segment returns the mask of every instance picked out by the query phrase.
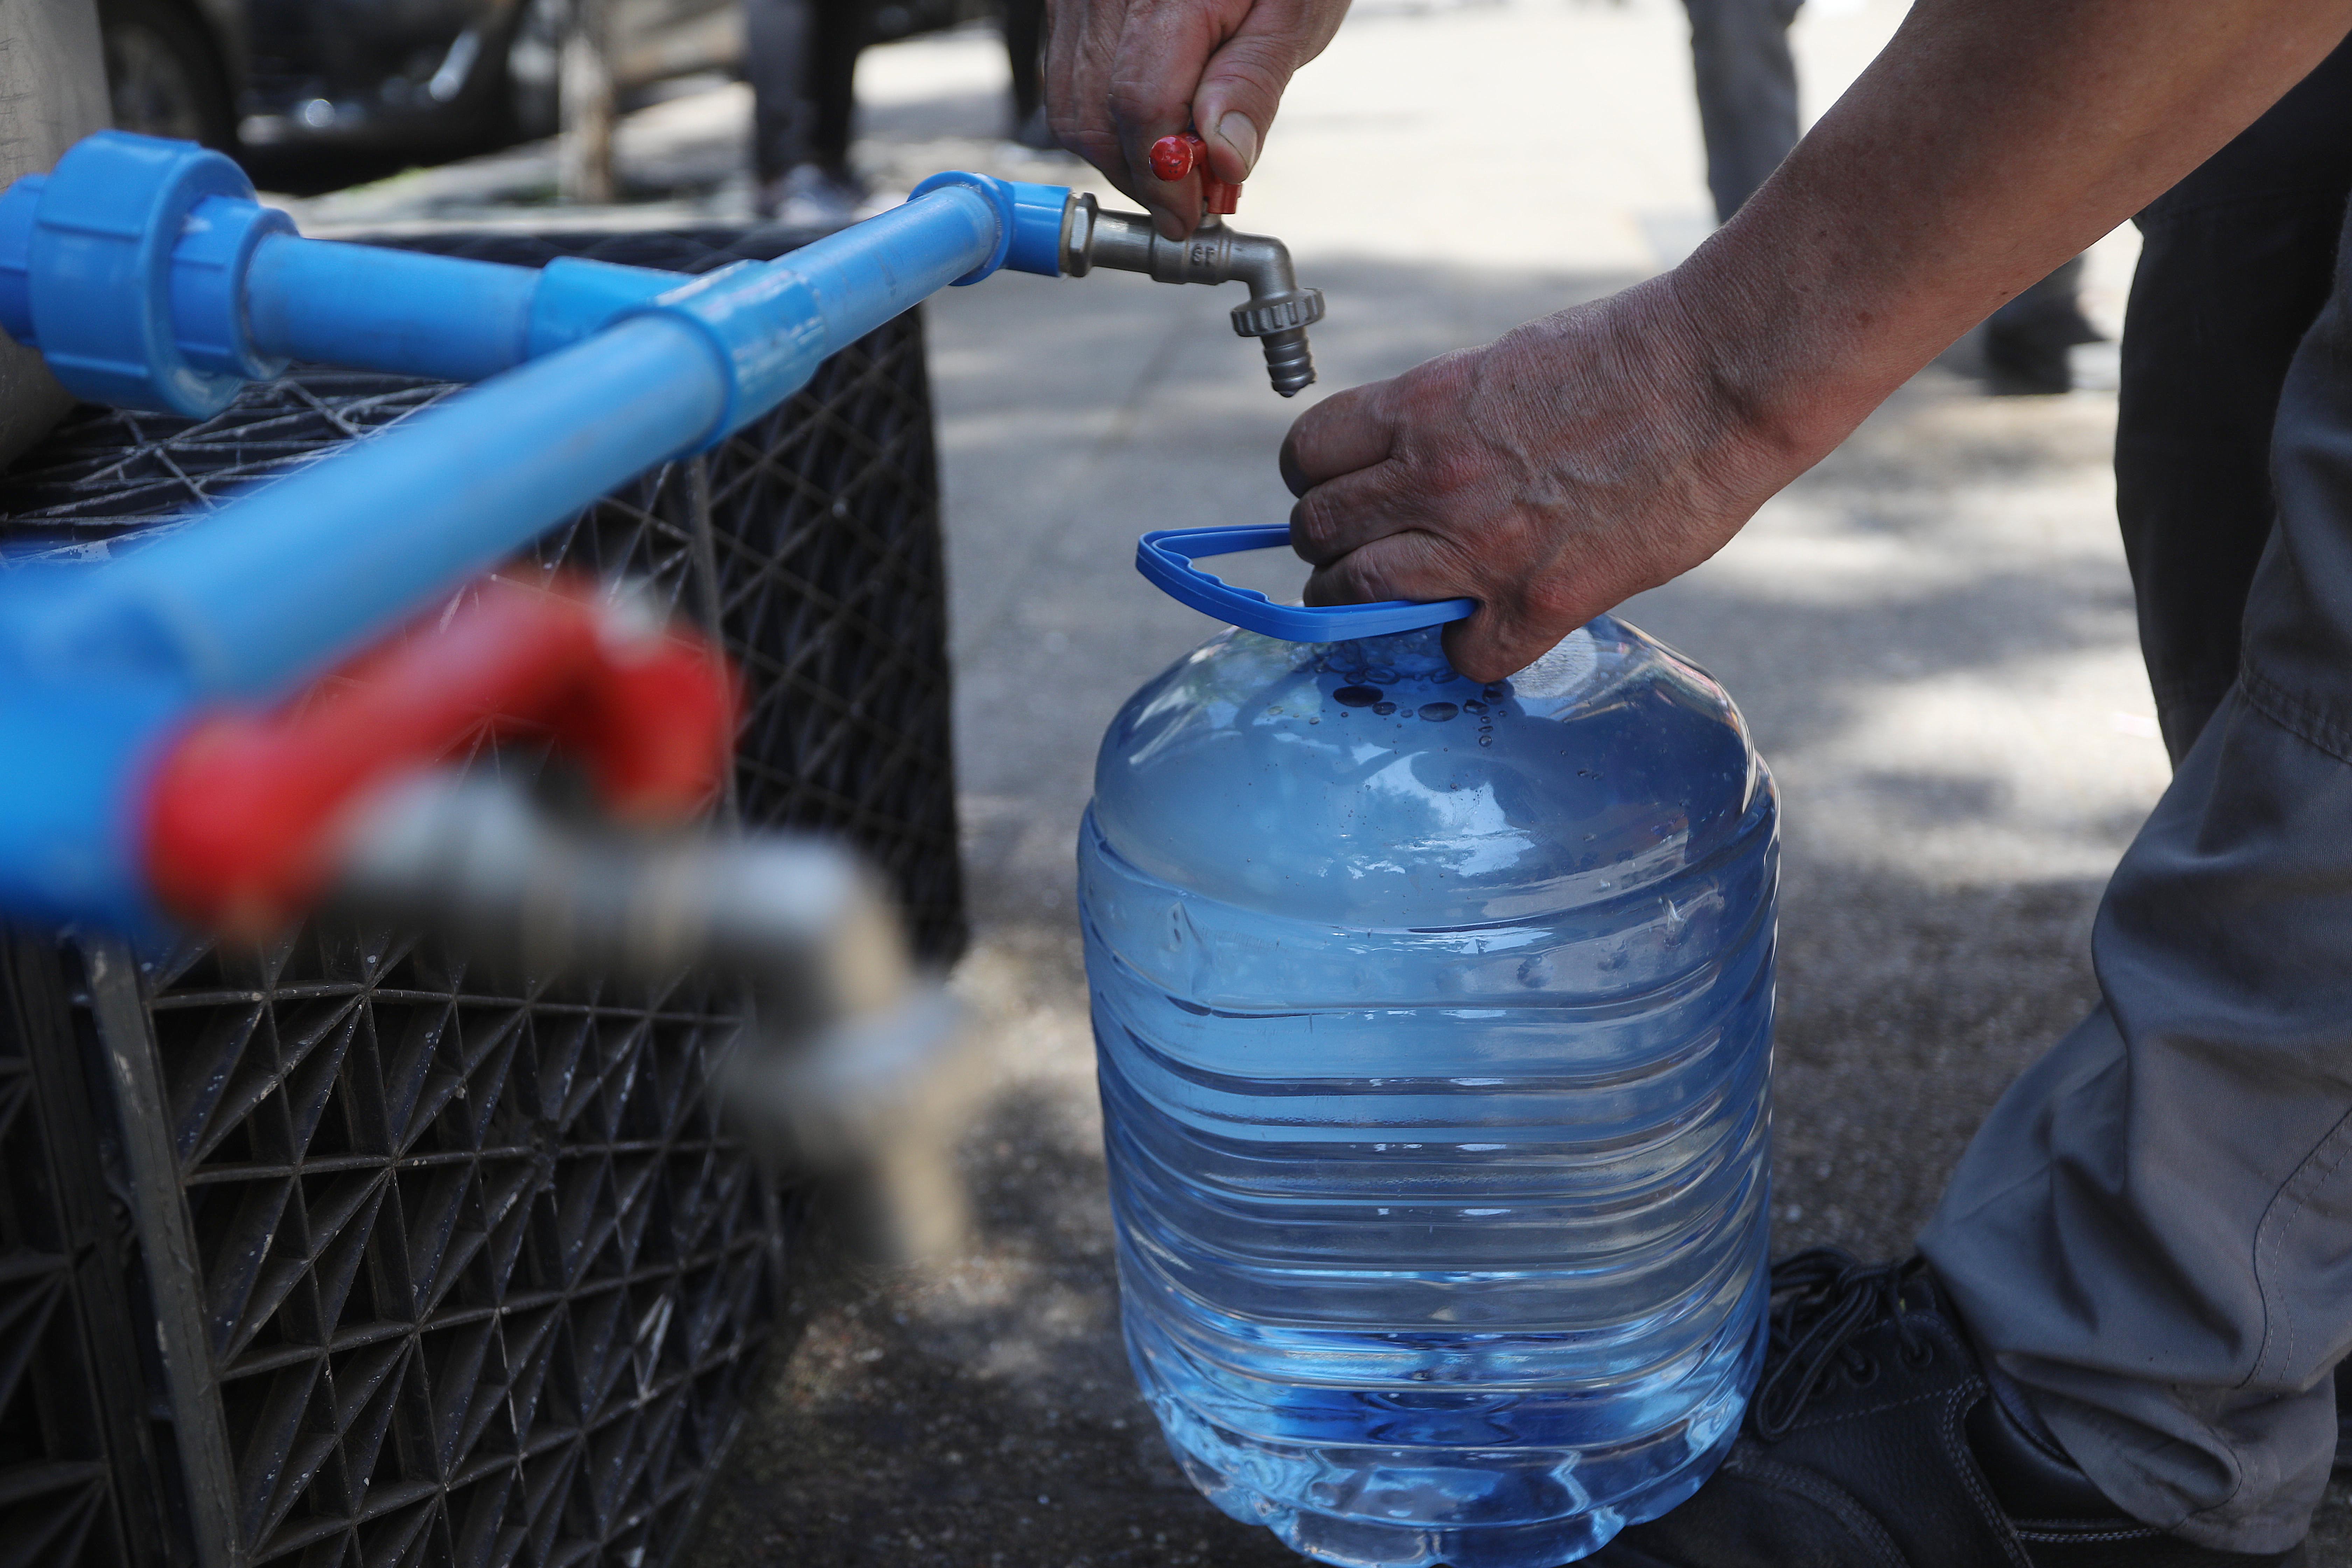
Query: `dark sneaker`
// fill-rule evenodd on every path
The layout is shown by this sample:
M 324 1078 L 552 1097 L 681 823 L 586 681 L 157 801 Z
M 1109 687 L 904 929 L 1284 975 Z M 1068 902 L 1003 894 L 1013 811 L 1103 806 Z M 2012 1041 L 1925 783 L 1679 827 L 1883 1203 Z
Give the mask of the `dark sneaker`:
M 2066 393 L 2073 388 L 2072 340 L 2032 327 L 2005 329 L 1998 322 L 1986 325 L 1981 344 L 1992 390 L 2003 395 L 2048 395 Z
M 2004 304 L 1984 322 L 1981 343 L 1991 390 L 1998 395 L 2046 395 L 2064 393 L 2072 388 L 2071 348 L 2105 340 L 2081 310 L 2078 291 L 2084 264 L 2078 257 Z
M 1739 1436 L 1717 1473 L 1687 1501 L 1655 1521 L 1629 1528 L 1588 1562 L 1601 1568 L 2304 1568 L 2305 1550 L 2254 1556 L 2199 1547 L 2119 1513 L 2060 1451 L 2002 1405 L 1982 1374 L 1948 1300 L 1921 1259 L 1868 1268 L 1830 1248 L 1790 1258 L 1773 1270 L 1775 1303 L 1764 1373 Z

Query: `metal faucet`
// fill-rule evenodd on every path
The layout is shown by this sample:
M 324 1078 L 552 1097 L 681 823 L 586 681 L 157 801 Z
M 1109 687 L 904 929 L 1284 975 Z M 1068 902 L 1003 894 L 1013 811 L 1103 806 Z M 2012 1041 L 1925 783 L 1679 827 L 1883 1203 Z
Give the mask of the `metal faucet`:
M 346 915 L 436 930 L 477 957 L 522 975 L 625 976 L 643 982 L 672 981 L 689 970 L 747 987 L 753 1016 L 721 1068 L 718 1083 L 733 1129 L 759 1151 L 817 1178 L 847 1223 L 844 1237 L 874 1260 L 899 1261 L 953 1250 L 968 1222 L 954 1147 L 990 1088 L 990 1076 L 961 1039 L 955 1009 L 941 988 L 912 969 L 896 913 L 870 873 L 848 851 L 824 840 L 777 834 L 645 833 L 561 820 L 510 782 L 435 770 L 384 788 L 354 814 L 328 901 Z
M 1154 173 L 1171 180 L 1198 168 L 1204 177 L 1207 211 L 1189 240 L 1167 240 L 1145 215 L 1100 209 L 1090 193 L 1073 193 L 1064 211 L 1059 260 L 1064 274 L 1081 278 L 1097 267 L 1146 274 L 1160 282 L 1216 285 L 1237 280 L 1248 284 L 1251 298 L 1230 311 L 1236 334 L 1261 340 L 1273 388 L 1286 398 L 1296 395 L 1317 379 L 1306 329 L 1325 315 L 1322 291 L 1298 286 L 1287 247 L 1276 237 L 1241 233 L 1225 226 L 1220 215 L 1232 212 L 1238 188 L 1210 176 L 1198 137 L 1168 138 L 1152 149 Z

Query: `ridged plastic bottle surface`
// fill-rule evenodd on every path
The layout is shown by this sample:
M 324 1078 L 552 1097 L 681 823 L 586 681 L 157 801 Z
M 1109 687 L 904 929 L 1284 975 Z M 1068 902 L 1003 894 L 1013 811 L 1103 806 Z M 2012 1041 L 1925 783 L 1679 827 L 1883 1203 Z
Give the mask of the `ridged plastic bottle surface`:
M 1129 1351 L 1142 1386 L 1187 1473 L 1224 1510 L 1331 1563 L 1553 1568 L 1688 1496 L 1727 1448 L 1761 1355 L 1777 839 L 1775 794 L 1733 706 L 1711 679 L 1642 634 L 1603 616 L 1511 680 L 1480 687 L 1445 666 L 1436 633 L 1312 646 L 1226 632 L 1139 690 L 1107 733 L 1080 847 L 1080 888 Z

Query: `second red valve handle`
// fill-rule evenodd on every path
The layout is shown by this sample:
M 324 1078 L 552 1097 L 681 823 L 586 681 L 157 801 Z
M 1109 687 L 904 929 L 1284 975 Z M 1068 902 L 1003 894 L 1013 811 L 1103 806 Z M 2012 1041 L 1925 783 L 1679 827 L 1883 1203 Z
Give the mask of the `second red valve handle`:
M 1196 171 L 1201 175 L 1205 210 L 1213 214 L 1229 216 L 1236 211 L 1240 184 L 1223 181 L 1213 172 L 1204 142 L 1195 133 L 1188 132 L 1161 138 L 1150 148 L 1149 162 L 1155 177 L 1171 184 Z
M 635 623 L 587 583 L 562 579 L 548 589 L 489 579 L 457 610 L 415 623 L 319 682 L 300 699 L 272 710 L 220 710 L 199 717 L 158 761 L 143 826 L 148 869 L 160 901 L 173 914 L 211 931 L 262 940 L 312 907 L 331 881 L 352 814 L 377 788 L 455 757 L 481 737 L 536 734 L 583 763 L 606 811 L 620 820 L 670 824 L 691 817 L 719 793 L 731 756 L 739 700 L 731 672 L 709 644 L 694 636 Z

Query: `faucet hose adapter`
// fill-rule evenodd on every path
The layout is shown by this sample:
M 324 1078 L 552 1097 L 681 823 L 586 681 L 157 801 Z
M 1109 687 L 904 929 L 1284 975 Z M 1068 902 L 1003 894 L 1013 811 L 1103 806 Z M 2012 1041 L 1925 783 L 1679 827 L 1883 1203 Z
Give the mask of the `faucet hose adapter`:
M 1168 240 L 1144 215 L 1101 210 L 1091 194 L 1074 193 L 1066 205 L 1061 241 L 1061 271 L 1080 278 L 1097 267 L 1142 274 L 1171 284 L 1244 282 L 1250 288 L 1250 299 L 1234 308 L 1230 314 L 1236 334 L 1260 340 L 1274 389 L 1286 398 L 1296 395 L 1317 379 L 1306 330 L 1325 315 L 1322 291 L 1298 286 L 1287 247 L 1278 238 L 1236 232 L 1209 214 L 1189 240 Z

